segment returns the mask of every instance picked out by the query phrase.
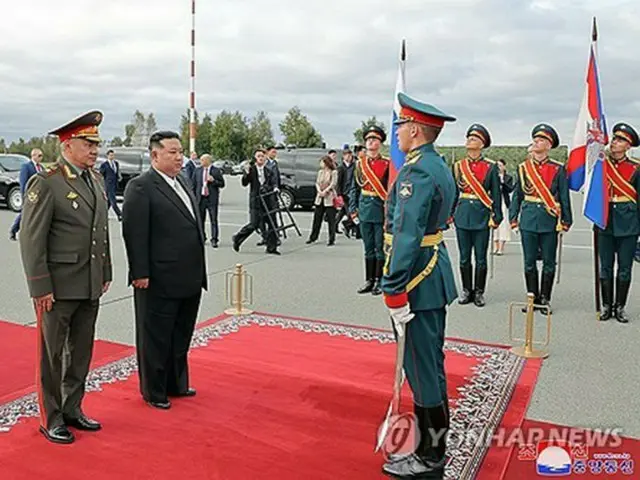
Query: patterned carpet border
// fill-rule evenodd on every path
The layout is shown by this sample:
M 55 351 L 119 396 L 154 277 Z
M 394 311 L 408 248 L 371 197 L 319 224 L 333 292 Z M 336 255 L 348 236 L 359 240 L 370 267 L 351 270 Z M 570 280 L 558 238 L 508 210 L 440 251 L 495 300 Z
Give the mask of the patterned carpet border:
M 448 442 L 448 458 L 445 479 L 474 479 L 488 449 L 487 442 L 468 442 L 468 432 L 473 432 L 481 438 L 491 438 L 505 412 L 526 361 L 510 353 L 508 349 L 496 346 L 469 343 L 448 339 L 445 343 L 445 351 L 478 358 L 479 362 L 473 369 L 473 374 L 459 390 L 459 398 L 451 407 L 451 430 Z M 327 334 L 331 336 L 341 336 L 360 341 L 372 341 L 386 344 L 395 342 L 393 333 L 363 327 L 288 318 L 265 314 L 253 314 L 245 316 L 231 316 L 196 329 L 192 342 L 192 348 L 206 347 L 210 341 L 221 339 L 248 326 L 277 327 L 311 333 Z M 135 353 L 89 372 L 86 384 L 86 392 L 99 391 L 103 385 L 126 380 L 138 370 Z M 35 392 L 0 406 L 0 432 L 8 432 L 22 417 L 38 417 L 38 404 Z

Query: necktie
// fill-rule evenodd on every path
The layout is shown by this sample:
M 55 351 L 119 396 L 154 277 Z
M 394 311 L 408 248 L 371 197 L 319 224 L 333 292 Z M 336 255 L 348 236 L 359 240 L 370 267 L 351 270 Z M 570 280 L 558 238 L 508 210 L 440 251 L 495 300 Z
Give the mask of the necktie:
M 188 195 L 177 180 L 174 178 L 173 187 L 176 193 L 187 208 L 191 214 L 193 218 L 196 218 Z
M 93 191 L 93 187 L 88 170 L 83 170 L 83 173 L 82 171 L 81 176 L 89 188 L 89 189 Z
M 38 163 L 35 164 L 36 170 L 37 172 L 41 172 L 42 170 L 42 166 Z

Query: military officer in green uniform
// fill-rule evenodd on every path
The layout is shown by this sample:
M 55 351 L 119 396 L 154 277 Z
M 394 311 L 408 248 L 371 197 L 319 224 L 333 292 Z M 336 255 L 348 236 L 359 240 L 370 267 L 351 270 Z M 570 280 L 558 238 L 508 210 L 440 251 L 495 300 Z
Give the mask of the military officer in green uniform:
M 359 226 L 364 246 L 365 268 L 365 284 L 358 290 L 359 294 L 370 293 L 374 295 L 381 295 L 380 283 L 384 261 L 383 240 L 384 206 L 387 196 L 390 160 L 381 156 L 380 148 L 386 139 L 386 135 L 383 129 L 374 125 L 367 129 L 364 134 L 366 149 L 366 155 L 358 159 L 355 167 L 354 178 L 349 198 L 354 199 L 349 208 L 351 216 Z
M 472 124 L 466 132 L 466 157 L 453 164 L 454 176 L 459 192 L 459 199 L 454 215 L 454 220 L 460 256 L 460 268 L 463 290 L 458 302 L 462 305 L 472 303 L 481 308 L 485 305 L 484 295 L 488 270 L 487 255 L 491 229 L 497 228 L 503 220 L 502 209 L 502 196 L 498 166 L 496 162 L 483 156 L 482 150 L 492 145 L 489 132 L 482 124 Z M 475 258 L 475 280 L 473 274 L 473 267 L 471 258 L 472 250 Z
M 30 294 L 36 310 L 38 339 L 37 378 L 37 390 L 40 409 L 40 432 L 50 441 L 56 443 L 72 443 L 75 437 L 68 427 L 95 432 L 101 428 L 100 423 L 87 417 L 81 408 L 93 347 L 95 325 L 99 307 L 99 300 L 109 287 L 112 277 L 106 193 L 103 178 L 94 169 L 100 140 L 98 127 L 102 120 L 102 113 L 92 111 L 51 132 L 61 140 L 62 159 L 49 170 L 34 175 L 28 183 L 23 207 L 20 242 L 22 261 Z
M 386 209 L 385 239 L 386 257 L 382 287 L 385 303 L 389 310 L 396 335 L 406 335 L 404 369 L 413 394 L 414 409 L 421 438 L 415 451 L 409 455 L 390 458 L 383 468 L 385 474 L 398 478 L 443 478 L 446 446 L 446 432 L 449 427 L 449 413 L 444 366 L 444 348 L 446 309 L 457 297 L 454 274 L 448 252 L 443 240 L 443 233 L 453 212 L 457 192 L 453 176 L 444 159 L 435 151 L 434 144 L 446 121 L 455 121 L 454 117 L 447 115 L 435 107 L 418 101 L 400 92 L 398 99 L 401 107 L 399 116 L 397 135 L 400 150 L 406 153 L 405 162 L 393 183 Z
M 600 319 L 605 320 L 615 317 L 620 323 L 628 323 L 629 319 L 624 310 L 630 289 L 634 254 L 638 237 L 640 233 L 640 210 L 637 193 L 640 192 L 640 166 L 637 161 L 630 159 L 627 155 L 629 148 L 640 146 L 640 139 L 635 129 L 626 123 L 617 123 L 613 129 L 613 137 L 611 141 L 607 158 L 607 176 L 609 203 L 608 223 L 604 230 L 596 226 L 599 249 L 600 275 L 603 308 Z M 618 260 L 618 267 L 615 285 L 615 303 L 614 299 L 614 265 L 616 256 Z
M 532 140 L 531 150 L 526 160 L 519 165 L 516 187 L 513 194 L 509 212 L 511 228 L 520 230 L 524 258 L 525 280 L 527 292 L 534 294 L 536 304 L 550 310 L 551 295 L 556 269 L 556 258 L 558 242 L 558 235 L 568 231 L 573 223 L 567 177 L 564 165 L 560 162 L 549 158 L 549 150 L 559 145 L 559 136 L 552 126 L 543 123 L 535 126 L 532 131 Z M 540 286 L 536 261 L 539 249 L 542 254 L 543 267 Z

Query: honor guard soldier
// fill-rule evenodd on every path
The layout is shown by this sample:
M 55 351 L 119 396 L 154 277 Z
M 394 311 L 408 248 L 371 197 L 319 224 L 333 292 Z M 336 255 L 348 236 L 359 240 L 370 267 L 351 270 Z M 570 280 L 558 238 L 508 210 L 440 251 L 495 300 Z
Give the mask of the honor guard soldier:
M 444 364 L 444 349 L 446 309 L 457 297 L 454 274 L 443 236 L 454 208 L 457 191 L 452 173 L 445 161 L 435 150 L 434 144 L 446 121 L 455 121 L 454 117 L 447 115 L 432 105 L 424 104 L 400 92 L 398 99 L 401 107 L 398 120 L 397 138 L 400 150 L 406 153 L 405 163 L 400 170 L 391 190 L 386 210 L 385 239 L 386 258 L 382 287 L 385 303 L 389 310 L 396 335 L 406 335 L 404 370 L 413 394 L 414 406 L 420 440 L 414 452 L 403 456 L 391 456 L 382 469 L 385 474 L 399 478 L 443 478 L 445 461 L 446 435 L 450 423 Z
M 627 123 L 618 123 L 614 127 L 606 165 L 609 205 L 608 222 L 605 230 L 594 225 L 598 239 L 600 266 L 600 277 L 603 308 L 600 319 L 607 320 L 614 317 L 621 323 L 628 323 L 629 319 L 624 310 L 630 289 L 634 254 L 638 237 L 640 233 L 640 210 L 638 202 L 638 193 L 640 189 L 640 166 L 637 161 L 630 159 L 627 155 L 629 148 L 640 146 L 640 139 L 637 132 Z M 614 265 L 616 256 L 618 261 L 614 303 L 614 288 L 613 279 Z
M 489 246 L 490 230 L 498 227 L 503 220 L 502 209 L 502 198 L 498 164 L 482 155 L 482 149 L 491 146 L 491 138 L 487 129 L 479 124 L 473 124 L 468 130 L 466 136 L 467 156 L 454 164 L 454 176 L 459 192 L 459 199 L 454 215 L 454 220 L 460 256 L 460 268 L 463 290 L 458 303 L 464 305 L 472 302 L 480 308 L 485 305 L 484 295 L 488 270 L 487 261 L 487 251 Z M 475 257 L 475 280 L 473 276 L 473 267 L 471 259 L 472 249 Z
M 558 243 L 558 235 L 568 231 L 573 223 L 567 177 L 564 165 L 548 156 L 549 150 L 559 145 L 559 136 L 553 127 L 547 124 L 538 124 L 532 131 L 532 144 L 529 156 L 518 168 L 518 177 L 509 212 L 511 227 L 520 230 L 524 258 L 525 280 L 527 292 L 535 294 L 535 304 L 544 306 L 550 310 L 551 295 L 556 269 L 556 255 Z M 542 255 L 543 267 L 540 288 L 536 261 L 539 249 Z
M 29 291 L 36 309 L 38 341 L 37 376 L 37 390 L 40 412 L 40 432 L 50 441 L 56 443 L 71 443 L 75 439 L 68 427 L 90 431 L 99 430 L 102 425 L 84 415 L 81 404 L 85 391 L 85 381 L 89 370 L 100 298 L 107 290 L 112 279 L 106 192 L 102 176 L 94 170 L 100 140 L 98 127 L 102 120 L 102 113 L 92 111 L 51 132 L 59 137 L 63 157 L 52 168 L 34 175 L 28 182 L 23 209 L 22 226 L 23 232 L 20 236 L 21 256 Z
M 381 294 L 380 283 L 384 261 L 383 240 L 384 206 L 387 196 L 390 160 L 380 155 L 380 146 L 386 139 L 386 135 L 383 129 L 374 125 L 367 129 L 364 136 L 367 151 L 365 156 L 358 159 L 355 167 L 354 180 L 349 198 L 354 200 L 350 206 L 350 214 L 357 220 L 364 245 L 365 271 L 366 283 L 358 290 L 358 294 L 371 293 L 376 296 Z

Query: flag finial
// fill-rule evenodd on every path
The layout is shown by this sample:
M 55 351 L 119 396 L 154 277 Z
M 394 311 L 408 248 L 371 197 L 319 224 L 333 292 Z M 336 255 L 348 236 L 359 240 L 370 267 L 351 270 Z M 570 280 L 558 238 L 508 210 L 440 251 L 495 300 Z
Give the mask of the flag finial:
M 594 15 L 593 19 L 592 32 L 592 41 L 596 42 L 597 40 L 598 33 L 597 32 L 596 18 Z

